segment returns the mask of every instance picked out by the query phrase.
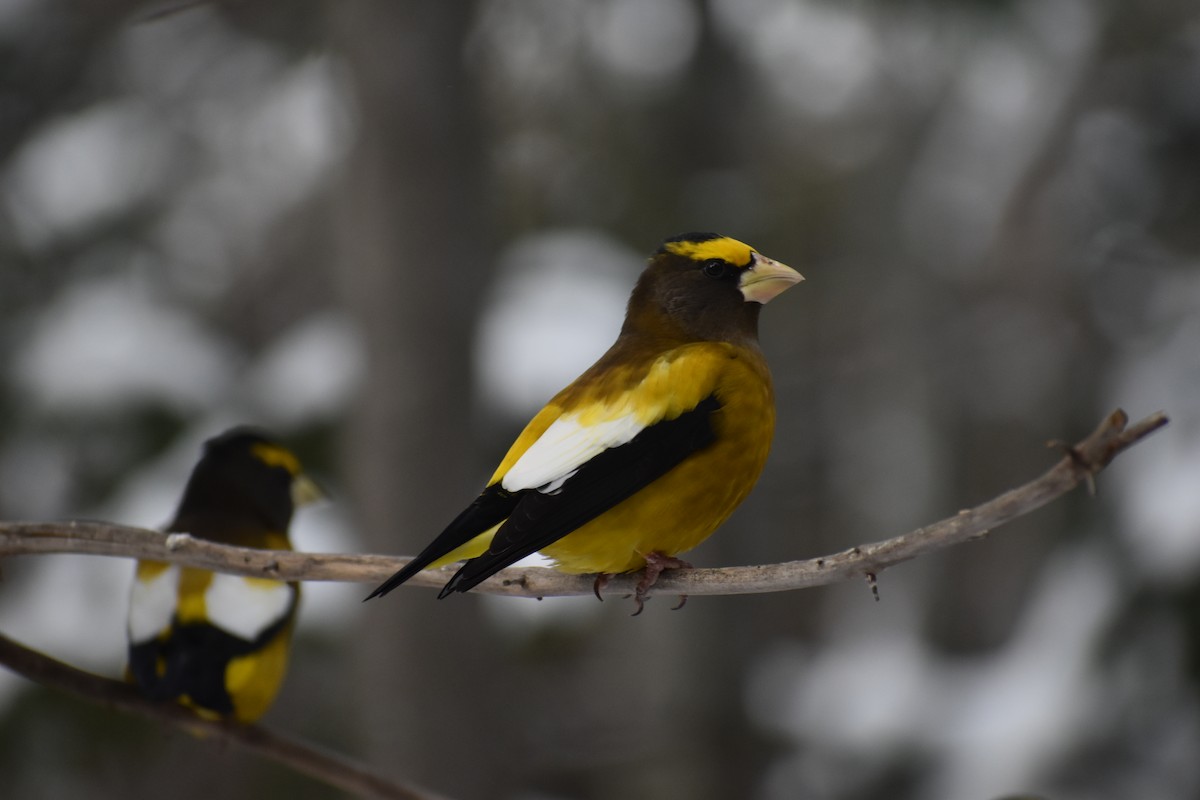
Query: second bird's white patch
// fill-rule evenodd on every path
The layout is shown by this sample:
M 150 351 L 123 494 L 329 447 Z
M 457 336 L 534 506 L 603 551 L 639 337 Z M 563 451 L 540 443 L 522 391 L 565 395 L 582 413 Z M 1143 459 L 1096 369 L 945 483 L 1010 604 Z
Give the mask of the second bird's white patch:
M 171 565 L 147 580 L 134 579 L 131 591 L 128 621 L 128 635 L 132 642 L 139 643 L 153 638 L 170 626 L 176 608 L 180 569 L 177 565 Z
M 246 640 L 253 640 L 264 630 L 280 620 L 288 611 L 294 599 L 295 589 L 287 583 L 257 580 L 252 582 L 240 576 L 215 573 L 205 593 L 205 607 L 208 620 L 215 625 Z

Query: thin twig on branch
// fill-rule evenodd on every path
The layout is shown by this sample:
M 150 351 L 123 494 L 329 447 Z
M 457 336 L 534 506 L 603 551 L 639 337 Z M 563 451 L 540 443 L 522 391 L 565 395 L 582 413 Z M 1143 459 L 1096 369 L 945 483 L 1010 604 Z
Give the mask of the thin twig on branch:
M 385 779 L 361 765 L 322 748 L 274 733 L 260 726 L 205 720 L 176 703 L 154 703 L 142 697 L 132 685 L 85 672 L 30 649 L 0 634 L 0 664 L 40 684 L 69 693 L 93 703 L 162 722 L 206 739 L 226 742 L 276 762 L 339 789 L 359 796 L 392 800 L 442 800 L 440 796 L 419 788 Z
M 1039 477 L 971 509 L 906 534 L 820 558 L 766 565 L 686 570 L 665 573 L 646 593 L 652 595 L 723 595 L 782 591 L 825 585 L 853 578 L 873 578 L 885 569 L 918 556 L 984 535 L 1012 519 L 1032 512 L 1084 482 L 1088 484 L 1118 454 L 1168 423 L 1161 411 L 1127 427 L 1128 416 L 1119 409 L 1108 416 L 1090 436 L 1072 447 L 1051 443 L 1065 451 L 1059 462 Z M 0 522 L 0 556 L 40 553 L 84 553 L 165 561 L 237 574 L 292 580 L 380 583 L 397 570 L 409 559 L 374 555 L 296 553 L 232 547 L 177 534 L 92 522 L 45 523 L 31 522 Z M 564 574 L 548 568 L 520 567 L 503 570 L 471 591 L 502 595 L 532 597 L 585 595 L 593 592 L 593 580 L 586 576 Z M 410 580 L 409 585 L 441 588 L 454 572 L 453 566 L 421 573 Z M 613 594 L 632 594 L 637 575 L 614 576 L 606 590 Z

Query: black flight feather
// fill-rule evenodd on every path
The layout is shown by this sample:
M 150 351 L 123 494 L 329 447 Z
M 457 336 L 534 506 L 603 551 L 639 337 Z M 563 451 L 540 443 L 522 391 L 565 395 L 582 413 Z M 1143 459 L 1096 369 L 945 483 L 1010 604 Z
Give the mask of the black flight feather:
M 384 595 L 403 583 L 432 563 L 509 517 L 525 492 L 509 493 L 498 482 L 486 489 L 444 529 L 442 533 L 412 560 L 373 591 L 365 600 Z
M 438 598 L 457 592 L 466 592 L 500 570 L 560 539 L 608 510 L 665 474 L 690 455 L 711 445 L 716 439 L 710 416 L 720 409 L 720 403 L 713 394 L 675 419 L 655 423 L 639 433 L 628 443 L 606 450 L 589 460 L 555 492 L 526 491 L 522 493 L 504 524 L 499 528 L 487 552 L 467 562 L 444 587 Z

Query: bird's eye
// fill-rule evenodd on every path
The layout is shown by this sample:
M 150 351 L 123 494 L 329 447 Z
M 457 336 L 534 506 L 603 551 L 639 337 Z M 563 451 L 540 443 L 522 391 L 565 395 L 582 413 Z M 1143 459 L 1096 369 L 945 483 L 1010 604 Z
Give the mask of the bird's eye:
M 707 261 L 703 265 L 703 272 L 709 277 L 715 279 L 725 277 L 729 266 L 725 261 L 718 259 L 712 259 Z

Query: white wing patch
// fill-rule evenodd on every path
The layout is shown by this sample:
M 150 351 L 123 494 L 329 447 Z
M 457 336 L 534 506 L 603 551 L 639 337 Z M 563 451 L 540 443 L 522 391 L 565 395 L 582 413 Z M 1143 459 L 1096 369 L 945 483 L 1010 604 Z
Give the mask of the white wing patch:
M 132 585 L 127 625 L 130 641 L 138 643 L 152 639 L 165 629 L 170 626 L 176 608 L 180 569 L 177 565 L 171 565 L 148 580 L 135 579 Z
M 238 576 L 215 573 L 205 593 L 205 611 L 210 623 L 246 640 L 253 640 L 264 630 L 283 618 L 294 600 L 295 588 L 284 582 L 250 579 Z
M 501 484 L 505 490 L 514 492 L 526 489 L 539 489 L 547 494 L 556 491 L 583 465 L 603 451 L 626 444 L 646 427 L 631 412 L 623 416 L 589 425 L 580 424 L 576 415 L 567 415 L 555 420 L 516 462 L 503 478 Z
M 569 413 L 557 418 L 511 467 L 501 480 L 501 487 L 510 492 L 533 489 L 546 493 L 555 493 L 587 462 L 606 450 L 629 443 L 643 430 L 663 419 L 674 419 L 714 392 L 717 376 L 732 351 L 731 346 L 705 342 L 686 345 L 674 349 L 656 359 L 638 384 L 600 408 L 593 406 L 580 413 Z

